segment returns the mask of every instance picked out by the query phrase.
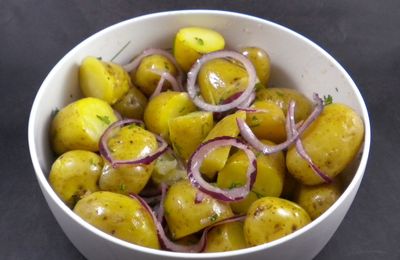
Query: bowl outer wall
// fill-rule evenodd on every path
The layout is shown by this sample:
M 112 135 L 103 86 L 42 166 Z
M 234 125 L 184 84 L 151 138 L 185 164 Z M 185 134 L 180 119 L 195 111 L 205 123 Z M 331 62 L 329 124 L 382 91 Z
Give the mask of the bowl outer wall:
M 134 257 L 141 259 L 180 258 L 188 258 L 205 259 L 225 257 L 236 259 L 276 259 L 309 259 L 315 256 L 329 240 L 339 225 L 351 204 L 358 189 L 365 170 L 370 144 L 370 124 L 365 104 L 355 84 L 341 66 L 329 55 L 319 47 L 302 36 L 286 28 L 264 20 L 236 13 L 216 11 L 196 10 L 158 13 L 132 19 L 107 28 L 84 41 L 67 54 L 53 69 L 46 78 L 38 92 L 32 108 L 28 132 L 30 152 L 38 181 L 48 204 L 58 222 L 74 245 L 89 259 L 130 259 Z M 236 49 L 249 45 L 261 46 L 269 52 L 273 65 L 271 85 L 295 87 L 310 97 L 314 91 L 322 95 L 332 94 L 335 102 L 346 103 L 362 115 L 365 125 L 365 138 L 360 165 L 351 183 L 337 202 L 319 218 L 307 226 L 286 237 L 257 247 L 225 253 L 199 254 L 183 254 L 154 250 L 130 244 L 106 234 L 87 224 L 62 203 L 48 183 L 47 178 L 52 159 L 48 137 L 48 130 L 51 112 L 66 105 L 81 96 L 78 86 L 77 69 L 82 59 L 88 55 L 99 56 L 108 61 L 129 41 L 128 47 L 114 61 L 122 64 L 145 48 L 154 47 L 168 48 L 172 46 L 172 39 L 177 30 L 185 26 L 202 26 L 215 29 L 221 32 L 227 40 L 228 48 Z

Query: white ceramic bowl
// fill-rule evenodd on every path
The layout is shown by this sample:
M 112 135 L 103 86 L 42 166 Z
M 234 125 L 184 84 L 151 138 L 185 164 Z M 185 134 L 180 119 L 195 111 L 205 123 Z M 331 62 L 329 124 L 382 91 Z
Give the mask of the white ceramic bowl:
M 370 148 L 370 124 L 365 104 L 356 86 L 348 74 L 328 53 L 306 38 L 280 25 L 257 18 L 236 13 L 216 11 L 197 10 L 158 13 L 139 17 L 119 23 L 99 32 L 85 40 L 68 53 L 51 71 L 39 89 L 31 111 L 28 134 L 30 153 L 39 184 L 49 206 L 55 217 L 67 236 L 83 255 L 90 259 L 207 259 L 222 258 L 234 260 L 239 259 L 311 259 L 324 247 L 342 221 L 356 194 L 364 173 Z M 229 48 L 236 49 L 245 46 L 261 46 L 267 50 L 272 60 L 272 84 L 281 86 L 297 88 L 311 98 L 313 91 L 323 95 L 332 95 L 335 102 L 342 102 L 349 105 L 361 115 L 365 124 L 365 137 L 361 155 L 353 165 L 354 175 L 341 197 L 327 212 L 307 226 L 285 237 L 264 245 L 236 251 L 221 253 L 193 254 L 168 252 L 146 248 L 125 242 L 100 231 L 85 222 L 71 211 L 58 197 L 49 184 L 47 178 L 53 158 L 49 144 L 48 131 L 52 111 L 61 107 L 80 97 L 77 73 L 78 67 L 84 57 L 88 55 L 98 56 L 109 61 L 125 44 L 130 43 L 114 61 L 118 63 L 125 63 L 136 54 L 149 47 L 171 48 L 173 41 L 173 37 L 178 29 L 187 26 L 201 26 L 215 29 L 224 35 Z

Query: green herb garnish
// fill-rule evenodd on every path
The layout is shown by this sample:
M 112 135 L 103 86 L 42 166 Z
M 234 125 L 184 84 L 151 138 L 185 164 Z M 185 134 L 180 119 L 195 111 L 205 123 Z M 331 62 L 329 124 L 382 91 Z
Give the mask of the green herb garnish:
M 324 94 L 324 101 L 323 101 L 325 106 L 331 104 L 333 101 L 333 99 L 331 95 L 325 96 Z
M 121 192 L 125 192 L 126 190 L 126 185 L 124 184 L 120 184 L 120 187 L 119 188 Z
M 111 122 L 108 116 L 104 116 L 96 115 L 96 117 L 106 124 L 109 125 Z
M 209 219 L 212 223 L 213 222 L 217 220 L 218 219 L 218 215 L 217 214 L 213 214 Z
M 202 39 L 198 37 L 193 38 L 196 40 L 199 45 L 204 45 L 204 43 L 203 39 Z
M 110 61 L 112 62 L 115 58 L 119 56 L 120 52 L 121 54 L 122 52 L 131 42 L 132 41 L 128 41 L 116 54 L 112 57 Z

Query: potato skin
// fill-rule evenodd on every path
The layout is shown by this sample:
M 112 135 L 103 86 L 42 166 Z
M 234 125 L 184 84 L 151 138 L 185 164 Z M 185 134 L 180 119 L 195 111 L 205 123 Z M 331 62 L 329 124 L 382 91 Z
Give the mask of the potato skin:
M 52 120 L 50 132 L 53 149 L 55 153 L 60 154 L 70 150 L 86 150 L 95 152 L 98 151 L 98 143 L 102 134 L 108 126 L 118 120 L 113 110 L 109 104 L 102 100 L 96 98 L 88 97 L 89 98 L 84 98 L 71 103 L 59 111 Z
M 241 53 L 244 55 L 251 61 L 255 68 L 257 76 L 261 84 L 265 86 L 267 86 L 270 76 L 271 69 L 271 65 L 270 58 L 266 51 L 260 48 L 256 47 L 246 47 L 241 50 Z
M 155 225 L 151 216 L 147 210 L 143 207 L 137 199 L 115 193 L 103 191 L 92 193 L 92 194 L 84 198 L 77 203 L 74 209 L 74 212 L 87 222 L 104 232 L 126 241 L 139 245 L 151 248 L 158 249 L 160 248 Z
M 324 107 L 323 111 L 320 115 L 309 127 L 301 137 L 303 145 L 308 154 L 316 165 L 328 176 L 333 178 L 341 172 L 355 157 L 362 143 L 364 135 L 364 127 L 362 119 L 349 107 L 343 104 L 334 103 Z M 294 146 L 287 151 L 286 162 L 288 170 L 299 182 L 308 185 L 313 185 L 320 184 L 324 182 L 309 166 L 307 162 L 301 158 Z
M 244 237 L 243 227 L 243 223 L 239 222 L 231 222 L 229 223 L 222 224 L 212 228 L 207 235 L 207 244 L 204 252 L 223 252 L 241 249 L 248 247 Z
M 94 57 L 89 56 L 84 59 L 79 69 L 79 81 L 81 89 L 85 97 L 93 97 L 101 99 L 112 105 L 124 95 L 129 89 L 131 85 L 131 81 L 129 75 L 120 65 L 110 62 L 106 62 Z
M 293 100 L 296 102 L 295 117 L 295 121 L 298 122 L 306 119 L 312 110 L 312 102 L 300 92 L 294 89 L 273 87 L 274 88 L 263 88 L 259 89 L 256 93 L 256 100 L 272 101 L 280 107 L 283 111 L 286 116 L 287 111 L 290 101 Z
M 234 216 L 228 204 L 217 200 L 209 196 L 204 194 L 204 198 L 200 203 L 195 203 L 195 200 L 198 190 L 187 181 L 184 180 L 173 184 L 169 189 L 166 195 L 164 206 L 166 220 L 173 239 L 178 239 L 194 233 L 216 222 Z
M 145 107 L 146 107 L 148 102 L 146 97 L 145 96 L 140 90 L 133 86 L 132 86 L 128 92 L 119 100 L 113 105 L 113 108 L 118 112 L 119 112 L 122 117 L 126 118 L 130 118 L 142 120 L 144 112 Z
M 334 181 L 333 183 L 327 184 L 313 185 L 315 186 L 300 185 L 296 193 L 295 200 L 299 205 L 307 211 L 312 220 L 316 219 L 318 217 L 324 213 L 328 208 L 334 204 L 336 200 L 340 197 L 341 191 L 340 182 Z
M 284 199 L 272 197 L 264 197 L 254 202 L 249 209 L 247 216 L 244 223 L 244 232 L 245 238 L 249 246 L 254 246 L 266 243 L 283 237 L 307 225 L 311 221 L 306 211 L 293 202 Z
M 49 177 L 49 181 L 54 190 L 58 195 L 69 207 L 73 207 L 78 200 L 84 196 L 99 190 L 97 183 L 100 176 L 103 165 L 103 159 L 95 153 L 89 151 L 77 150 L 73 150 L 65 153 L 58 157 L 52 165 Z

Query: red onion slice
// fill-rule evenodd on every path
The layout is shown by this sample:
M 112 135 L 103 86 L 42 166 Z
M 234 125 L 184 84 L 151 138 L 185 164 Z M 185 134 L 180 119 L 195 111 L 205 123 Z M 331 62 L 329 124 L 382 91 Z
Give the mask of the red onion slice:
M 308 164 L 315 173 L 323 179 L 325 183 L 331 183 L 333 180 L 322 171 L 312 160 L 304 148 L 304 147 L 300 138 L 298 138 L 295 142 L 296 149 L 298 153 Z M 288 109 L 289 124 L 286 125 L 288 136 L 293 136 L 297 134 L 298 133 L 294 117 L 294 104 L 295 103 L 291 102 Z M 313 98 L 316 99 L 316 97 Z
M 257 79 L 256 73 L 254 67 L 250 61 L 243 55 L 239 53 L 232 51 L 216 51 L 204 55 L 197 60 L 188 73 L 187 84 L 187 90 L 189 95 L 195 104 L 200 108 L 204 110 L 215 112 L 223 112 L 235 108 L 240 105 L 248 99 L 253 91 L 256 83 Z M 248 74 L 248 85 L 241 95 L 235 99 L 231 102 L 225 104 L 215 105 L 210 104 L 205 102 L 202 98 L 197 95 L 199 91 L 197 85 L 196 87 L 197 76 L 203 64 L 209 61 L 218 58 L 231 58 L 238 61 L 242 63 L 246 70 Z
M 100 139 L 99 146 L 99 151 L 102 156 L 114 167 L 118 167 L 120 165 L 143 164 L 149 164 L 159 157 L 163 153 L 167 150 L 168 146 L 165 140 L 163 140 L 159 135 L 155 135 L 157 141 L 159 145 L 158 149 L 152 153 L 142 158 L 135 159 L 129 160 L 118 160 L 113 158 L 107 144 L 107 142 L 114 130 L 120 127 L 132 124 L 141 125 L 145 125 L 142 121 L 134 119 L 126 119 L 117 121 L 112 124 L 107 128 L 103 134 Z
M 149 99 L 155 98 L 154 97 L 159 95 L 162 91 L 163 86 L 165 81 L 165 79 L 163 75 L 161 75 L 160 79 L 155 89 Z
M 151 216 L 155 224 L 157 232 L 158 238 L 162 248 L 172 251 L 176 252 L 197 253 L 202 252 L 206 248 L 207 242 L 207 235 L 210 230 L 214 227 L 223 224 L 238 221 L 244 221 L 245 217 L 244 215 L 239 216 L 235 216 L 218 222 L 204 229 L 202 235 L 200 239 L 197 244 L 191 245 L 181 245 L 174 242 L 169 239 L 165 233 L 164 229 L 160 221 L 159 221 L 150 207 L 139 195 L 135 194 L 130 194 L 131 197 L 137 199 L 147 211 Z
M 314 95 L 314 99 L 316 102 L 315 108 L 309 116 L 299 128 L 295 134 L 291 135 L 289 131 L 287 134 L 288 139 L 284 142 L 276 145 L 267 145 L 262 143 L 254 134 L 250 128 L 243 119 L 238 118 L 236 119 L 240 132 L 241 136 L 253 147 L 257 150 L 265 154 L 272 154 L 283 150 L 287 148 L 296 141 L 299 137 L 305 130 L 318 116 L 321 112 L 323 108 L 323 102 L 316 93 Z M 292 106 L 293 111 L 295 106 L 294 101 L 290 101 L 288 112 L 286 119 L 286 125 L 290 125 L 290 121 L 289 110 Z
M 233 137 L 221 136 L 210 140 L 200 145 L 190 158 L 188 162 L 188 177 L 193 186 L 197 187 L 198 189 L 216 199 L 226 201 L 235 201 L 240 200 L 246 197 L 252 188 L 256 178 L 257 173 L 256 156 L 248 146 L 248 145 L 239 139 Z M 221 146 L 234 146 L 244 151 L 249 159 L 249 165 L 246 174 L 247 180 L 246 185 L 227 190 L 214 186 L 203 179 L 200 170 L 203 161 L 209 153 Z
M 183 90 L 182 83 L 184 74 L 173 55 L 166 51 L 162 49 L 152 48 L 150 48 L 145 50 L 132 61 L 122 67 L 128 72 L 135 70 L 139 65 L 144 58 L 151 55 L 160 55 L 166 57 L 174 65 L 178 72 L 178 74 L 176 80 L 178 83 L 179 89 Z

